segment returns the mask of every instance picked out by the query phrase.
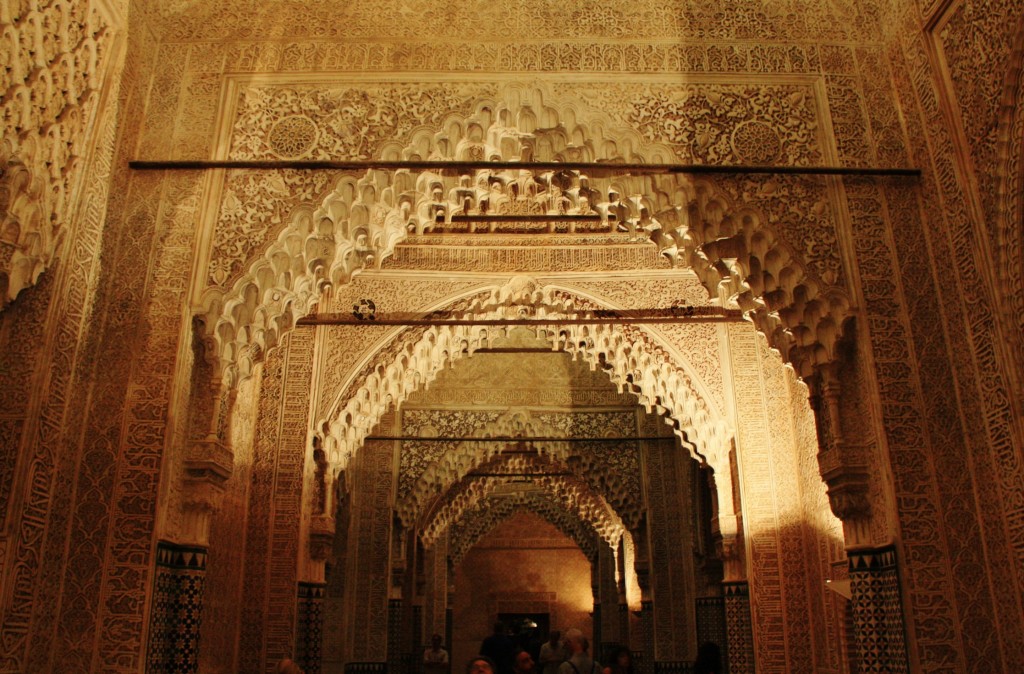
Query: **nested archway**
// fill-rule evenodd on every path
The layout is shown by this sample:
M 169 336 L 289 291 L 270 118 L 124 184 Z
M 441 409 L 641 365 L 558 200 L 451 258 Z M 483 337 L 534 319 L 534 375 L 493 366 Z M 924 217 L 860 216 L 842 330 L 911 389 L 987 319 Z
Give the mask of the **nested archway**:
M 396 508 L 399 517 L 406 526 L 412 525 L 432 500 L 463 479 L 470 473 L 487 467 L 513 469 L 515 461 L 502 461 L 502 455 L 512 443 L 468 440 L 459 443 L 430 464 L 417 478 L 411 490 L 398 500 Z M 629 528 L 637 527 L 643 512 L 636 473 L 630 476 L 623 475 L 600 456 L 586 450 L 582 443 L 551 441 L 531 442 L 526 446 L 539 457 L 565 469 L 571 465 L 574 472 L 591 482 L 592 487 L 600 492 Z M 508 412 L 479 430 L 475 437 L 539 437 L 556 438 L 565 434 L 565 430 L 530 414 L 529 410 L 517 410 Z M 632 445 L 635 452 L 636 441 L 627 436 L 622 436 L 623 448 Z
M 694 457 L 701 461 L 726 449 L 731 436 L 726 422 L 706 399 L 691 373 L 672 357 L 667 346 L 652 333 L 629 325 L 569 325 L 537 332 L 553 349 L 565 351 L 607 372 L 613 385 L 636 394 L 647 411 L 663 412 Z M 430 382 L 445 367 L 487 345 L 503 332 L 501 328 L 466 326 L 432 326 L 423 330 L 405 330 L 381 361 L 370 360 L 336 398 L 336 406 L 325 419 L 317 420 L 316 427 L 324 429 L 325 443 L 331 461 L 342 467 L 390 405 L 401 405 L 411 392 Z M 529 277 L 517 277 L 502 286 L 458 304 L 452 316 L 471 321 L 529 317 L 555 319 L 606 308 L 574 292 L 542 286 Z
M 707 400 L 691 375 L 652 332 L 626 325 L 569 326 L 543 332 L 543 338 L 554 349 L 565 351 L 606 372 L 618 389 L 635 393 L 648 413 L 662 414 L 694 458 L 714 468 L 724 533 L 735 534 L 734 497 L 729 458 L 732 434 L 727 422 Z M 338 469 L 343 468 L 387 411 L 402 404 L 410 394 L 433 380 L 442 369 L 486 346 L 498 331 L 474 326 L 433 326 L 425 329 L 402 331 L 390 347 L 377 351 L 385 356 L 379 361 L 371 359 L 337 397 L 337 405 L 325 420 L 316 420 L 329 461 Z M 518 276 L 499 288 L 465 299 L 454 314 L 461 318 L 487 319 L 531 316 L 542 318 L 568 317 L 603 307 L 577 294 L 551 287 L 542 287 L 532 279 Z M 433 489 L 426 488 L 420 491 L 429 495 Z
M 522 171 L 476 169 L 467 176 L 415 175 L 402 168 L 396 171 L 370 170 L 363 177 L 343 176 L 319 205 L 301 206 L 275 240 L 264 248 L 229 287 L 212 286 L 205 292 L 201 313 L 210 352 L 229 386 L 250 374 L 253 365 L 318 301 L 325 287 L 347 283 L 353 274 L 384 259 L 411 232 L 423 231 L 456 215 L 487 212 L 501 200 L 490 195 L 498 184 L 505 199 L 523 200 L 547 213 L 587 212 L 652 240 L 666 256 L 695 270 L 714 299 L 723 294 L 740 303 L 787 361 L 804 375 L 816 364 L 829 361 L 849 308 L 846 291 L 811 271 L 795 246 L 782 240 L 773 228 L 783 223 L 789 212 L 763 208 L 779 185 L 761 185 L 756 194 L 745 194 L 750 203 L 740 203 L 711 180 L 693 181 L 685 176 L 587 176 L 577 171 L 524 176 Z M 415 130 L 404 147 L 399 140 L 378 149 L 382 158 L 504 160 L 674 161 L 669 148 L 642 142 L 638 133 L 577 102 L 555 101 L 538 89 L 510 87 L 499 100 L 480 99 L 467 117 L 451 116 L 440 128 Z M 828 204 L 820 201 L 813 208 L 828 209 Z
M 448 528 L 448 556 L 455 567 L 461 562 L 467 551 L 498 524 L 518 512 L 532 512 L 555 526 L 575 543 L 592 563 L 596 561 L 600 546 L 604 543 L 592 525 L 568 510 L 560 503 L 544 492 L 534 491 L 517 493 L 485 499 L 463 514 L 461 519 L 450 524 Z
M 425 545 L 430 546 L 437 537 L 453 523 L 461 520 L 466 513 L 506 485 L 516 487 L 515 478 L 499 476 L 503 472 L 520 474 L 533 473 L 529 479 L 534 488 L 542 490 L 569 512 L 574 513 L 580 520 L 588 522 L 603 540 L 614 549 L 626 529 L 622 520 L 601 494 L 596 492 L 584 477 L 575 473 L 566 465 L 537 456 L 512 456 L 485 462 L 479 467 L 482 473 L 476 476 L 468 476 L 449 486 L 422 515 L 419 529 Z

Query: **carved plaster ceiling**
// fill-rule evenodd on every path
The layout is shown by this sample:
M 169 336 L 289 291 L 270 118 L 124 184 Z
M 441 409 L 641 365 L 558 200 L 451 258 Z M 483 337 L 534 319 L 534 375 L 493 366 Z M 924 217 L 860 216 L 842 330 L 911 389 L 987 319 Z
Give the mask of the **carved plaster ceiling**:
M 723 4 L 667 3 L 652 0 L 612 3 L 552 3 L 541 0 L 523 0 L 488 4 L 418 0 L 352 3 L 344 0 L 296 1 L 221 0 L 216 2 L 193 0 L 152 0 L 146 3 L 163 19 L 162 35 L 168 40 L 211 39 L 255 39 L 251 26 L 261 26 L 259 37 L 273 39 L 304 36 L 322 38 L 423 39 L 426 32 L 433 40 L 472 41 L 513 41 L 526 34 L 535 39 L 612 39 L 622 41 L 651 41 L 689 38 L 773 41 L 827 37 L 836 40 L 878 38 L 883 0 L 826 0 L 809 4 L 798 0 L 734 0 Z

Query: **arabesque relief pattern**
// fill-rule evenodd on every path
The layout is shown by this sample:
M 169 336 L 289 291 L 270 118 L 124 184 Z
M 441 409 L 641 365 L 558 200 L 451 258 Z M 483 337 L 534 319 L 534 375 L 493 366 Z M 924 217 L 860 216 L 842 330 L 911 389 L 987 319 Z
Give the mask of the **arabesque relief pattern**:
M 448 602 L 448 580 L 449 564 L 448 560 L 449 542 L 449 536 L 447 531 L 437 537 L 433 546 L 424 552 L 424 570 L 425 580 L 424 603 L 424 626 L 423 633 L 424 643 L 434 634 L 445 636 L 448 632 L 447 618 Z
M 809 619 L 812 625 L 821 626 L 810 633 L 813 651 L 819 662 L 840 671 L 844 668 L 847 640 L 853 636 L 844 634 L 846 600 L 833 592 L 819 592 L 828 580 L 842 582 L 848 578 L 848 567 L 842 523 L 832 512 L 824 483 L 821 478 L 817 456 L 819 448 L 814 415 L 806 403 L 808 394 L 807 387 L 797 379 L 792 371 L 787 369 L 783 373 L 787 386 L 789 409 L 785 414 L 791 419 L 798 466 L 797 474 L 802 505 L 801 519 L 803 523 L 802 537 L 806 560 L 806 585 Z M 885 503 L 882 495 L 873 491 L 869 497 L 872 504 Z M 872 480 L 868 489 L 880 489 L 879 480 Z M 877 515 L 871 522 L 885 523 L 885 516 Z M 773 368 L 767 362 L 763 371 L 770 374 Z M 872 540 L 884 540 L 882 534 L 876 534 Z M 862 422 L 870 417 L 866 413 L 859 417 Z
M 331 301 L 325 310 L 340 313 L 349 312 L 364 299 L 372 299 L 380 311 L 397 312 L 431 311 L 453 295 L 462 295 L 474 290 L 482 291 L 490 285 L 485 279 L 463 280 L 452 278 L 441 281 L 432 279 L 376 278 L 356 277 L 351 283 L 333 290 Z M 323 329 L 317 340 L 322 364 L 318 373 L 320 385 L 314 412 L 318 425 L 328 419 L 332 409 L 342 404 L 351 382 L 345 377 L 351 377 L 358 364 L 373 356 L 382 340 L 391 339 L 403 329 L 396 327 L 362 325 L 358 327 L 339 326 Z M 428 395 L 429 391 L 420 389 L 418 396 Z
M 970 141 L 969 148 L 983 213 L 985 242 L 993 253 L 990 259 L 997 260 L 1007 254 L 1020 256 L 1019 248 L 1000 254 L 998 246 L 1020 244 L 1019 239 L 1011 243 L 1013 231 L 1006 218 L 1009 214 L 999 208 L 1007 203 L 1001 199 L 999 180 L 1006 149 L 1000 146 L 1005 143 L 1000 126 L 1006 116 L 1006 95 L 1012 91 L 1013 57 L 1019 58 L 1019 41 L 1024 19 L 1024 8 L 1018 0 L 1004 0 L 995 3 L 967 0 L 946 11 L 930 37 L 941 50 L 944 70 L 938 73 L 943 85 L 947 83 L 944 76 L 948 75 L 949 90 L 938 94 L 953 96 L 963 133 Z
M 651 582 L 654 600 L 653 633 L 655 654 L 658 662 L 692 661 L 696 655 L 695 581 L 692 528 L 681 524 L 691 517 L 692 500 L 690 472 L 693 468 L 690 458 L 672 443 L 645 441 L 641 443 L 647 477 L 646 500 L 651 552 Z
M 1024 232 L 1024 201 L 1021 197 L 1024 192 L 1024 147 L 1014 141 L 1024 135 L 1024 49 L 1020 46 L 1024 41 L 1019 32 L 1014 42 L 1018 45 L 1011 60 L 1002 106 L 1003 113 L 1000 123 L 999 155 L 1000 165 L 996 168 L 1001 180 L 996 190 L 999 200 L 998 216 L 1003 220 L 1003 235 L 997 238 L 997 253 L 999 257 L 998 275 L 1004 296 L 1003 311 L 1009 315 L 1007 331 L 1013 340 L 1014 327 L 1018 336 L 1024 332 Z M 1024 362 L 1024 339 L 1014 339 L 1017 362 Z
M 793 11 L 798 5 L 790 2 L 766 6 L 751 0 L 740 0 L 730 5 L 667 7 L 653 0 L 635 3 L 628 11 L 593 6 L 586 15 L 567 7 L 553 7 L 539 0 L 526 0 L 480 9 L 455 4 L 439 7 L 423 0 L 418 0 L 400 8 L 379 1 L 355 8 L 345 3 L 326 2 L 321 6 L 292 5 L 282 17 L 256 1 L 194 10 L 187 4 L 168 4 L 160 9 L 166 25 L 166 41 L 234 39 L 252 36 L 252 25 L 266 25 L 266 38 L 295 37 L 340 40 L 347 38 L 375 38 L 402 43 L 422 36 L 421 26 L 431 26 L 440 40 L 459 42 L 487 41 L 510 42 L 522 34 L 549 41 L 564 39 L 567 29 L 584 44 L 599 38 L 623 40 L 642 36 L 650 42 L 683 38 L 746 42 L 755 37 L 765 43 L 811 40 L 857 41 L 870 42 L 880 34 L 881 2 L 851 4 L 828 2 L 802 13 Z M 308 49 L 284 50 L 284 57 L 294 61 L 309 58 Z M 473 58 L 454 63 L 487 63 Z M 538 53 L 546 45 L 531 45 Z M 419 17 L 419 24 L 408 20 L 409 16 Z
M 264 33 L 232 43 L 186 43 L 197 36 L 249 36 L 255 20 L 278 8 L 206 8 L 160 27 L 166 37 L 180 42 L 129 54 L 129 69 L 147 71 L 139 61 L 159 55 L 157 78 L 126 76 L 126 127 L 119 132 L 121 147 L 133 147 L 145 89 L 152 92 L 143 147 L 151 157 L 207 155 L 222 72 L 469 69 L 523 72 L 627 72 L 810 73 L 824 80 L 841 163 L 885 160 L 907 154 L 893 100 L 908 125 L 914 163 L 927 169 L 921 202 L 894 194 L 894 211 L 923 219 L 896 244 L 898 255 L 876 256 L 889 223 L 862 222 L 857 239 L 874 349 L 880 352 L 875 372 L 887 401 L 883 407 L 899 501 L 907 522 L 984 522 L 984 540 L 958 539 L 958 548 L 990 551 L 992 584 L 969 594 L 965 588 L 980 577 L 973 559 L 959 584 L 959 601 L 971 601 L 971 621 L 954 615 L 951 571 L 939 565 L 939 579 L 926 578 L 910 561 L 908 583 L 919 654 L 940 653 L 959 668 L 999 666 L 986 634 L 999 634 L 1001 663 L 1021 661 L 1016 627 L 993 619 L 1019 617 L 1020 574 L 1000 551 L 1008 547 L 1019 557 L 1020 451 L 1012 436 L 1012 410 L 1002 394 L 1006 377 L 984 277 L 971 255 L 977 223 L 963 206 L 964 189 L 951 156 L 955 147 L 934 99 L 932 71 L 914 3 L 905 3 L 913 23 L 897 26 L 908 38 L 884 53 L 875 41 L 886 37 L 888 5 L 824 3 L 797 12 L 789 2 L 764 9 L 758 2 L 737 2 L 717 16 L 715 6 L 676 9 L 643 5 L 634 12 L 567 13 L 558 22 L 546 11 L 523 11 L 523 3 L 488 7 L 490 22 L 469 7 L 428 15 L 444 35 L 480 40 L 489 35 L 507 40 L 533 27 L 546 43 L 456 43 L 446 50 L 416 39 L 423 27 L 403 19 L 402 7 L 369 5 L 347 8 L 344 22 L 330 5 L 289 9 Z M 187 198 L 176 188 L 162 195 L 164 180 L 114 170 L 110 203 L 111 242 L 104 255 L 103 293 L 96 312 L 103 327 L 90 336 L 78 336 L 92 303 L 74 299 L 92 285 L 88 265 L 98 266 L 99 235 L 76 240 L 74 282 L 53 291 L 72 318 L 49 336 L 58 344 L 45 352 L 55 392 L 43 402 L 38 432 L 31 430 L 32 460 L 24 485 L 75 484 L 75 490 L 27 489 L 16 542 L 5 543 L 14 589 L 4 605 L 5 666 L 19 670 L 28 656 L 36 670 L 57 659 L 85 669 L 128 671 L 139 662 L 141 614 L 153 534 L 151 492 L 168 433 L 163 415 L 173 397 L 164 380 L 173 367 L 164 358 L 176 348 L 155 343 L 183 331 L 162 303 L 142 306 L 147 292 L 184 295 L 193 242 L 178 239 L 187 260 L 172 274 L 162 267 L 152 289 L 138 279 L 154 279 L 155 205 Z M 905 547 L 926 559 L 947 558 L 938 533 L 904 527 Z M 956 441 L 935 448 L 927 438 L 960 416 L 967 458 L 950 466 Z M 371 35 L 382 16 L 401 38 L 392 43 L 337 41 L 339 35 Z M 89 381 L 92 368 L 101 372 L 92 399 L 71 400 L 69 381 Z M 64 438 L 80 438 L 79 418 L 88 429 L 88 454 L 60 453 Z M 907 364 L 922 349 L 929 394 L 926 400 Z M 954 72 L 967 72 L 984 51 L 964 47 L 962 56 L 951 54 Z M 123 383 L 133 360 L 157 363 L 156 378 L 138 368 L 130 386 Z M 84 562 L 60 589 L 68 549 Z M 907 254 L 919 261 L 896 286 L 892 274 Z M 962 627 L 981 637 L 968 655 L 956 637 Z M 151 347 L 139 356 L 135 337 L 145 322 Z M 955 496 L 955 510 L 939 514 L 939 493 Z M 179 3 L 162 10 L 175 19 L 196 3 Z M 861 205 L 882 209 L 881 200 L 854 194 Z M 74 511 L 97 513 L 95 520 L 69 519 Z M 109 534 L 129 530 L 135 545 Z M 119 413 L 126 398 L 134 406 L 130 416 Z M 907 302 L 887 301 L 898 291 L 907 293 Z M 565 39 L 566 26 L 578 26 L 573 41 Z M 134 607 L 130 616 L 114 616 L 119 607 Z M 275 279 L 290 270 L 265 267 Z M 127 519 L 125 511 L 136 506 L 142 514 Z M 996 485 L 976 498 L 978 485 Z M 58 638 L 55 613 L 64 610 Z M 933 452 L 944 470 L 932 470 Z M 112 608 L 96 616 L 100 601 Z M 939 292 L 942 302 L 921 301 Z M 941 282 L 922 282 L 942 272 Z
M 929 420 L 921 391 L 920 374 L 915 370 L 912 352 L 914 331 L 896 303 L 904 301 L 885 267 L 893 254 L 892 244 L 879 251 L 876 245 L 886 228 L 883 196 L 878 187 L 870 184 L 850 183 L 847 188 L 853 219 L 855 238 L 863 280 L 863 290 L 870 314 L 870 326 L 882 401 L 882 410 L 896 485 L 896 498 L 902 509 L 933 521 L 943 521 L 940 472 L 936 462 L 941 457 L 927 437 Z M 940 649 L 948 630 L 956 630 L 955 584 L 948 538 L 910 527 L 904 528 L 901 542 L 908 560 L 921 560 L 922 569 L 911 562 L 907 568 L 908 608 L 915 617 L 915 638 L 918 649 Z M 972 537 L 975 548 L 963 560 L 970 566 L 980 547 L 976 531 L 966 528 L 953 538 Z M 963 452 L 955 451 L 956 457 L 946 454 L 945 460 L 964 461 Z M 977 645 L 991 647 L 989 638 L 981 638 Z M 927 616 L 926 627 L 919 622 Z M 953 481 L 953 475 L 947 475 L 946 480 Z M 989 623 L 988 637 L 993 633 Z
M 240 385 L 228 426 L 228 438 L 233 449 L 234 463 L 232 474 L 225 486 L 218 510 L 211 519 L 210 540 L 218 543 L 209 547 L 209 561 L 204 594 L 204 620 L 202 626 L 199 671 L 224 674 L 235 671 L 236 665 L 238 627 L 242 614 L 245 568 L 248 497 L 254 463 L 254 441 L 263 369 L 262 365 L 260 370 L 251 378 Z M 224 625 L 231 625 L 232 629 L 224 629 Z
M 680 305 L 707 306 L 709 302 L 707 291 L 695 277 L 667 278 L 655 276 L 646 277 L 627 278 L 596 280 L 576 279 L 573 283 L 573 287 L 612 306 L 625 307 L 668 307 Z M 704 395 L 710 406 L 721 414 L 726 409 L 723 372 L 720 363 L 720 326 L 698 323 L 657 325 L 657 332 L 665 337 L 667 342 L 680 351 L 685 347 L 685 364 L 695 372 L 695 384 Z
M 304 464 L 307 453 L 308 408 L 312 377 L 313 335 L 310 331 L 297 331 L 288 335 L 270 355 L 262 380 L 253 446 L 253 460 L 249 490 L 244 574 L 245 578 L 239 656 L 239 667 L 255 671 L 294 653 L 300 532 Z
M 16 529 L 17 540 L 12 539 L 6 567 L 11 593 L 4 597 L 2 634 L 3 666 L 16 672 L 25 668 L 30 657 L 34 668 L 45 669 L 56 651 L 59 584 L 67 560 L 66 543 L 73 530 L 70 514 L 75 496 L 67 489 L 55 489 L 56 479 L 70 484 L 74 479 L 80 448 L 78 443 L 91 400 L 70 393 L 91 375 L 97 345 L 90 320 L 106 314 L 107 307 L 93 304 L 95 290 L 110 282 L 99 274 L 99 257 L 104 228 L 104 215 L 116 219 L 123 214 L 124 201 L 118 198 L 107 205 L 108 179 L 128 180 L 126 172 L 113 172 L 111 163 L 115 150 L 121 154 L 141 122 L 140 113 L 117 136 L 118 109 L 135 114 L 141 112 L 144 97 L 137 92 L 122 91 L 105 114 L 100 147 L 89 167 L 96 180 L 86 193 L 82 219 L 73 238 L 69 264 L 63 267 L 50 308 L 63 319 L 49 333 L 45 351 L 40 354 L 47 382 L 46 393 L 38 404 L 38 417 L 24 427 L 24 468 L 18 471 L 33 488 L 25 495 Z M 126 60 L 124 82 L 132 82 L 149 67 L 145 58 L 137 55 Z M 42 333 L 46 312 L 29 312 L 22 319 Z M 30 637 L 34 647 L 30 652 L 25 649 Z M 23 378 L 18 385 L 26 386 L 32 380 Z
M 733 369 L 733 400 L 738 420 L 737 459 L 742 468 L 743 519 L 747 549 L 750 608 L 752 614 L 754 653 L 759 671 L 810 671 L 814 660 L 811 638 L 815 615 L 821 615 L 821 584 L 811 585 L 812 569 L 822 564 L 815 553 L 820 546 L 827 545 L 827 531 L 813 531 L 806 524 L 800 490 L 799 450 L 791 413 L 794 405 L 778 356 L 768 348 L 762 337 L 748 325 L 729 325 L 730 357 Z M 828 511 L 818 511 L 818 519 L 832 518 Z
M 921 354 L 922 374 L 943 382 L 938 389 L 928 386 L 926 399 L 928 417 L 937 435 L 933 435 L 933 462 L 961 461 L 966 447 L 975 483 L 964 484 L 962 469 L 937 471 L 938 486 L 951 494 L 974 490 L 972 520 L 984 522 L 984 540 L 991 551 L 987 558 L 1003 560 L 988 568 L 994 587 L 1015 587 L 1016 594 L 994 590 L 990 596 L 999 609 L 969 602 L 971 612 L 980 611 L 984 618 L 960 617 L 961 628 L 984 630 L 1002 615 L 1020 616 L 1024 580 L 1018 570 L 1023 548 L 1020 523 L 1024 504 L 1024 489 L 1020 485 L 1020 441 L 1016 432 L 1010 383 L 1018 379 L 1008 368 L 1008 359 L 984 271 L 986 265 L 964 252 L 980 250 L 979 224 L 971 206 L 971 190 L 964 186 L 957 163 L 956 136 L 946 124 L 928 57 L 927 36 L 914 32 L 902 37 L 891 58 L 902 106 L 918 111 L 906 118 L 913 139 L 920 139 L 912 148 L 916 162 L 926 169 L 918 208 L 914 208 L 907 195 L 900 196 L 900 215 L 907 212 L 925 220 L 921 225 L 935 269 L 955 270 L 955 275 L 933 286 L 940 295 L 941 312 L 910 298 L 921 287 L 905 281 L 912 326 L 923 330 L 919 336 L 915 328 L 915 348 L 929 347 L 928 358 L 939 357 L 923 328 L 931 323 L 933 337 L 940 318 L 957 329 L 946 329 L 944 364 L 927 365 Z M 981 659 L 999 657 L 1003 663 L 1016 661 L 1024 649 L 1018 621 L 999 621 L 1003 636 L 998 647 L 990 641 L 991 634 L 978 635 L 975 648 L 988 651 Z M 921 250 L 921 237 L 895 240 L 900 260 L 911 250 Z M 973 566 L 980 546 L 963 541 L 972 551 L 964 561 Z M 957 420 L 947 410 L 958 403 L 962 411 Z M 956 389 L 957 401 L 949 400 L 945 393 Z M 958 529 L 958 533 L 975 533 L 974 526 Z M 915 18 L 907 16 L 903 25 L 911 25 Z M 944 428 L 954 421 L 959 428 Z M 978 487 L 998 484 L 998 489 Z M 912 278 L 923 278 L 921 269 Z M 976 571 L 956 577 L 965 579 Z M 976 653 L 967 660 L 978 661 Z
M 391 531 L 392 519 L 389 504 L 393 497 L 393 483 L 395 464 L 394 442 L 385 441 L 370 441 L 365 446 L 359 464 L 354 467 L 358 480 L 368 487 L 357 496 L 354 526 L 355 540 L 350 542 L 354 552 L 346 560 L 349 566 L 346 572 L 346 615 L 352 616 L 352 623 L 335 625 L 334 630 L 343 632 L 340 638 L 344 641 L 346 661 L 383 662 L 387 657 L 388 607 L 391 554 Z M 381 431 L 390 430 L 395 424 L 381 423 Z

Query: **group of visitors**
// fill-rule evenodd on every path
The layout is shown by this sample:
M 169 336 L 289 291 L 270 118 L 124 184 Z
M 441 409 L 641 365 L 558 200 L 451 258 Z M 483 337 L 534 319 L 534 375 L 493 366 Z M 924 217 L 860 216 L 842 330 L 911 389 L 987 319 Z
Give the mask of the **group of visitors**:
M 535 671 L 536 664 L 530 652 L 519 646 L 507 635 L 503 623 L 495 623 L 493 634 L 483 640 L 479 655 L 471 659 L 466 665 L 466 674 L 633 674 L 632 655 L 627 647 L 617 647 L 611 654 L 611 664 L 603 669 L 589 654 L 589 641 L 579 629 L 569 629 L 563 638 L 558 630 L 550 631 L 549 640 L 540 646 L 538 659 L 541 671 Z M 447 674 L 449 662 L 448 652 L 443 648 L 441 635 L 433 634 L 430 646 L 423 652 L 423 674 Z M 695 674 L 721 674 L 721 659 L 718 647 L 713 642 L 700 645 L 694 669 Z M 277 674 L 302 674 L 302 670 L 291 660 L 286 658 L 279 663 L 276 669 Z
M 550 632 L 549 640 L 540 646 L 536 664 L 530 652 L 518 646 L 506 633 L 504 625 L 500 622 L 495 625 L 493 634 L 484 639 L 480 649 L 480 655 L 470 660 L 465 674 L 632 674 L 629 649 L 616 650 L 613 665 L 602 669 L 598 662 L 589 653 L 589 641 L 579 629 L 569 629 L 563 637 L 558 630 Z
M 500 622 L 495 625 L 493 634 L 484 639 L 480 648 L 480 654 L 467 663 L 466 674 L 634 674 L 631 651 L 625 647 L 619 647 L 611 652 L 610 664 L 603 668 L 589 653 L 589 641 L 579 629 L 569 629 L 563 637 L 558 631 L 552 631 L 547 642 L 540 646 L 537 664 L 529 652 L 516 644 L 506 633 L 504 625 Z M 722 674 L 721 651 L 716 644 L 708 642 L 699 647 L 693 671 L 697 674 Z M 535 671 L 535 665 L 539 665 L 540 671 Z

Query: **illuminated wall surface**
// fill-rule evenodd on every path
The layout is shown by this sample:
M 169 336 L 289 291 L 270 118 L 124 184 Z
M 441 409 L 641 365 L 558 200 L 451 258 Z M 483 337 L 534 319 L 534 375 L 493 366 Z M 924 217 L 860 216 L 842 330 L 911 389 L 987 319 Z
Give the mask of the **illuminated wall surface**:
M 703 641 L 717 643 L 730 672 L 1017 672 L 1024 657 L 1024 257 L 1024 3 L 916 0 L 543 3 L 366 2 L 275 0 L 39 0 L 0 7 L 0 586 L 0 672 L 269 672 L 288 657 L 309 673 L 414 674 L 431 633 L 442 634 L 456 673 L 501 613 L 535 613 L 588 634 L 596 654 L 627 644 L 640 674 L 687 672 Z

